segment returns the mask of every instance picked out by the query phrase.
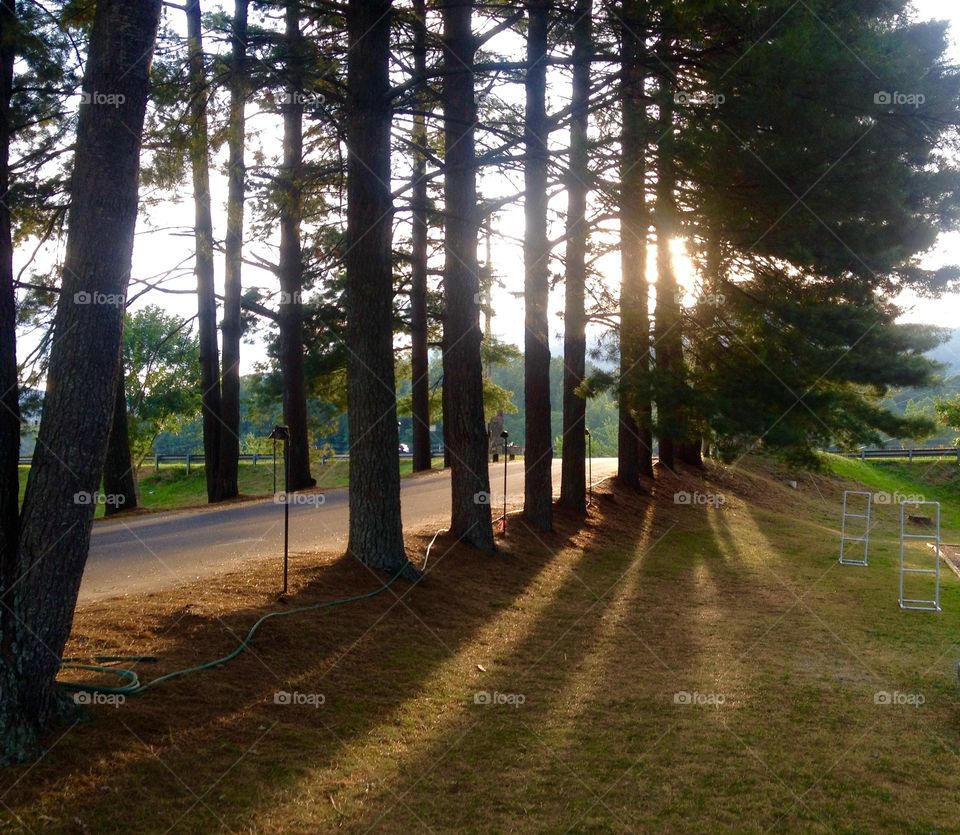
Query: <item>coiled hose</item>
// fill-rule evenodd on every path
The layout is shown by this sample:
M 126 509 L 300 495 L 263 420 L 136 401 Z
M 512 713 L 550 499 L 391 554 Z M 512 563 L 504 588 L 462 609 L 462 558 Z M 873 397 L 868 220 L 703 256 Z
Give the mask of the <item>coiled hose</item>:
M 171 672 L 145 683 L 141 683 L 135 669 L 103 665 L 121 662 L 133 663 L 154 662 L 158 659 L 152 656 L 95 656 L 89 659 L 67 658 L 62 660 L 61 669 L 80 670 L 115 676 L 126 682 L 118 686 L 111 686 L 66 682 L 57 682 L 64 691 L 130 696 L 140 694 L 164 682 L 180 677 L 225 665 L 239 656 L 248 649 L 254 636 L 263 624 L 272 619 L 326 609 L 350 604 L 374 597 L 389 589 L 398 578 L 409 570 L 409 563 L 404 566 L 379 587 L 371 591 L 353 596 L 266 614 L 256 621 L 235 649 L 223 657 L 195 666 Z M 444 529 L 435 533 L 427 549 L 424 564 L 424 570 L 433 545 Z M 412 583 L 417 584 L 423 576 L 422 572 Z M 96 663 L 82 663 L 91 661 Z

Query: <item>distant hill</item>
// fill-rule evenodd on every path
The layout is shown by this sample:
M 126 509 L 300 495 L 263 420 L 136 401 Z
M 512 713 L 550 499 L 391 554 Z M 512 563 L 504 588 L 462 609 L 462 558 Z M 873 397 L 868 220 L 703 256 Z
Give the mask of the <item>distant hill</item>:
M 928 353 L 931 358 L 948 366 L 951 370 L 953 374 L 960 374 L 960 329 L 955 329 L 950 340 Z

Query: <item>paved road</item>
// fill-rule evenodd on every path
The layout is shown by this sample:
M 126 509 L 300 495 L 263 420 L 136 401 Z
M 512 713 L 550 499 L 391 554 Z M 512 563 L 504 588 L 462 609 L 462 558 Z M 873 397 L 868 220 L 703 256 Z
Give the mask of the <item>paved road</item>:
M 244 562 L 271 559 L 281 563 L 283 535 L 283 508 L 269 499 L 218 508 L 151 515 L 96 523 L 80 593 L 82 601 L 92 601 L 122 594 L 160 590 L 200 578 L 218 575 Z M 320 494 L 300 494 L 290 509 L 290 554 L 303 551 L 345 549 L 348 531 L 347 490 L 339 489 Z M 402 480 L 403 522 L 408 531 L 432 525 L 441 528 L 450 520 L 449 472 L 439 472 Z M 518 505 L 523 499 L 523 469 L 521 461 L 508 465 L 507 486 L 508 504 Z M 493 508 L 503 507 L 503 465 L 491 465 Z M 594 459 L 593 474 L 594 483 L 615 473 L 617 459 Z M 554 462 L 554 489 L 559 490 L 560 461 Z

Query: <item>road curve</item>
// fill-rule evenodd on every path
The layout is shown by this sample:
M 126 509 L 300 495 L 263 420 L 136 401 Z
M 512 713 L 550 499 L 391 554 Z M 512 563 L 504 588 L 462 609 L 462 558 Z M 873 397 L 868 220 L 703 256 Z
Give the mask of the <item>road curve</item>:
M 174 512 L 97 522 L 94 526 L 90 551 L 80 591 L 80 601 L 89 602 L 126 594 L 158 591 L 203 578 L 217 576 L 243 563 L 269 559 L 281 562 L 283 539 L 283 508 L 269 499 L 213 508 Z M 348 490 L 338 489 L 319 494 L 301 494 L 290 507 L 290 552 L 345 549 L 348 531 Z M 441 528 L 448 522 L 450 509 L 449 470 L 402 479 L 402 512 L 405 529 L 414 530 L 433 525 Z M 523 462 L 511 462 L 507 468 L 507 503 L 514 507 L 523 502 Z M 502 463 L 491 465 L 492 501 L 495 510 L 502 507 L 504 495 Z M 593 460 L 594 483 L 616 473 L 616 458 Z M 560 460 L 554 462 L 554 492 L 559 490 Z

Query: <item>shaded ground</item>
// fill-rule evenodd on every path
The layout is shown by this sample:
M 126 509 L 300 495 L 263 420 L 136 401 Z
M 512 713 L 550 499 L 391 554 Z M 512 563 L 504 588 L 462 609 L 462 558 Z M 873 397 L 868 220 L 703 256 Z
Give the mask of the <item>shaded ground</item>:
M 753 463 L 749 467 L 659 478 L 651 499 L 601 489 L 585 528 L 561 515 L 554 535 L 536 536 L 512 517 L 499 557 L 483 557 L 439 538 L 420 586 L 400 586 L 350 607 L 273 622 L 254 641 L 254 651 L 228 666 L 169 683 L 119 706 L 94 707 L 95 720 L 52 735 L 49 754 L 32 766 L 0 773 L 0 831 L 89 832 L 349 832 L 958 831 L 960 815 L 960 725 L 956 672 L 960 649 L 960 580 L 944 572 L 941 614 L 903 612 L 898 609 L 893 509 L 878 512 L 869 569 L 837 565 L 840 478 L 786 473 Z M 261 613 L 275 609 L 273 569 L 248 569 L 177 593 L 87 605 L 78 613 L 71 653 L 156 653 L 162 661 L 140 671 L 144 679 L 224 653 Z M 361 566 L 319 554 L 294 576 L 292 605 L 355 594 L 380 582 Z M 422 555 L 426 534 L 410 542 Z M 279 705 L 277 692 L 300 694 Z

